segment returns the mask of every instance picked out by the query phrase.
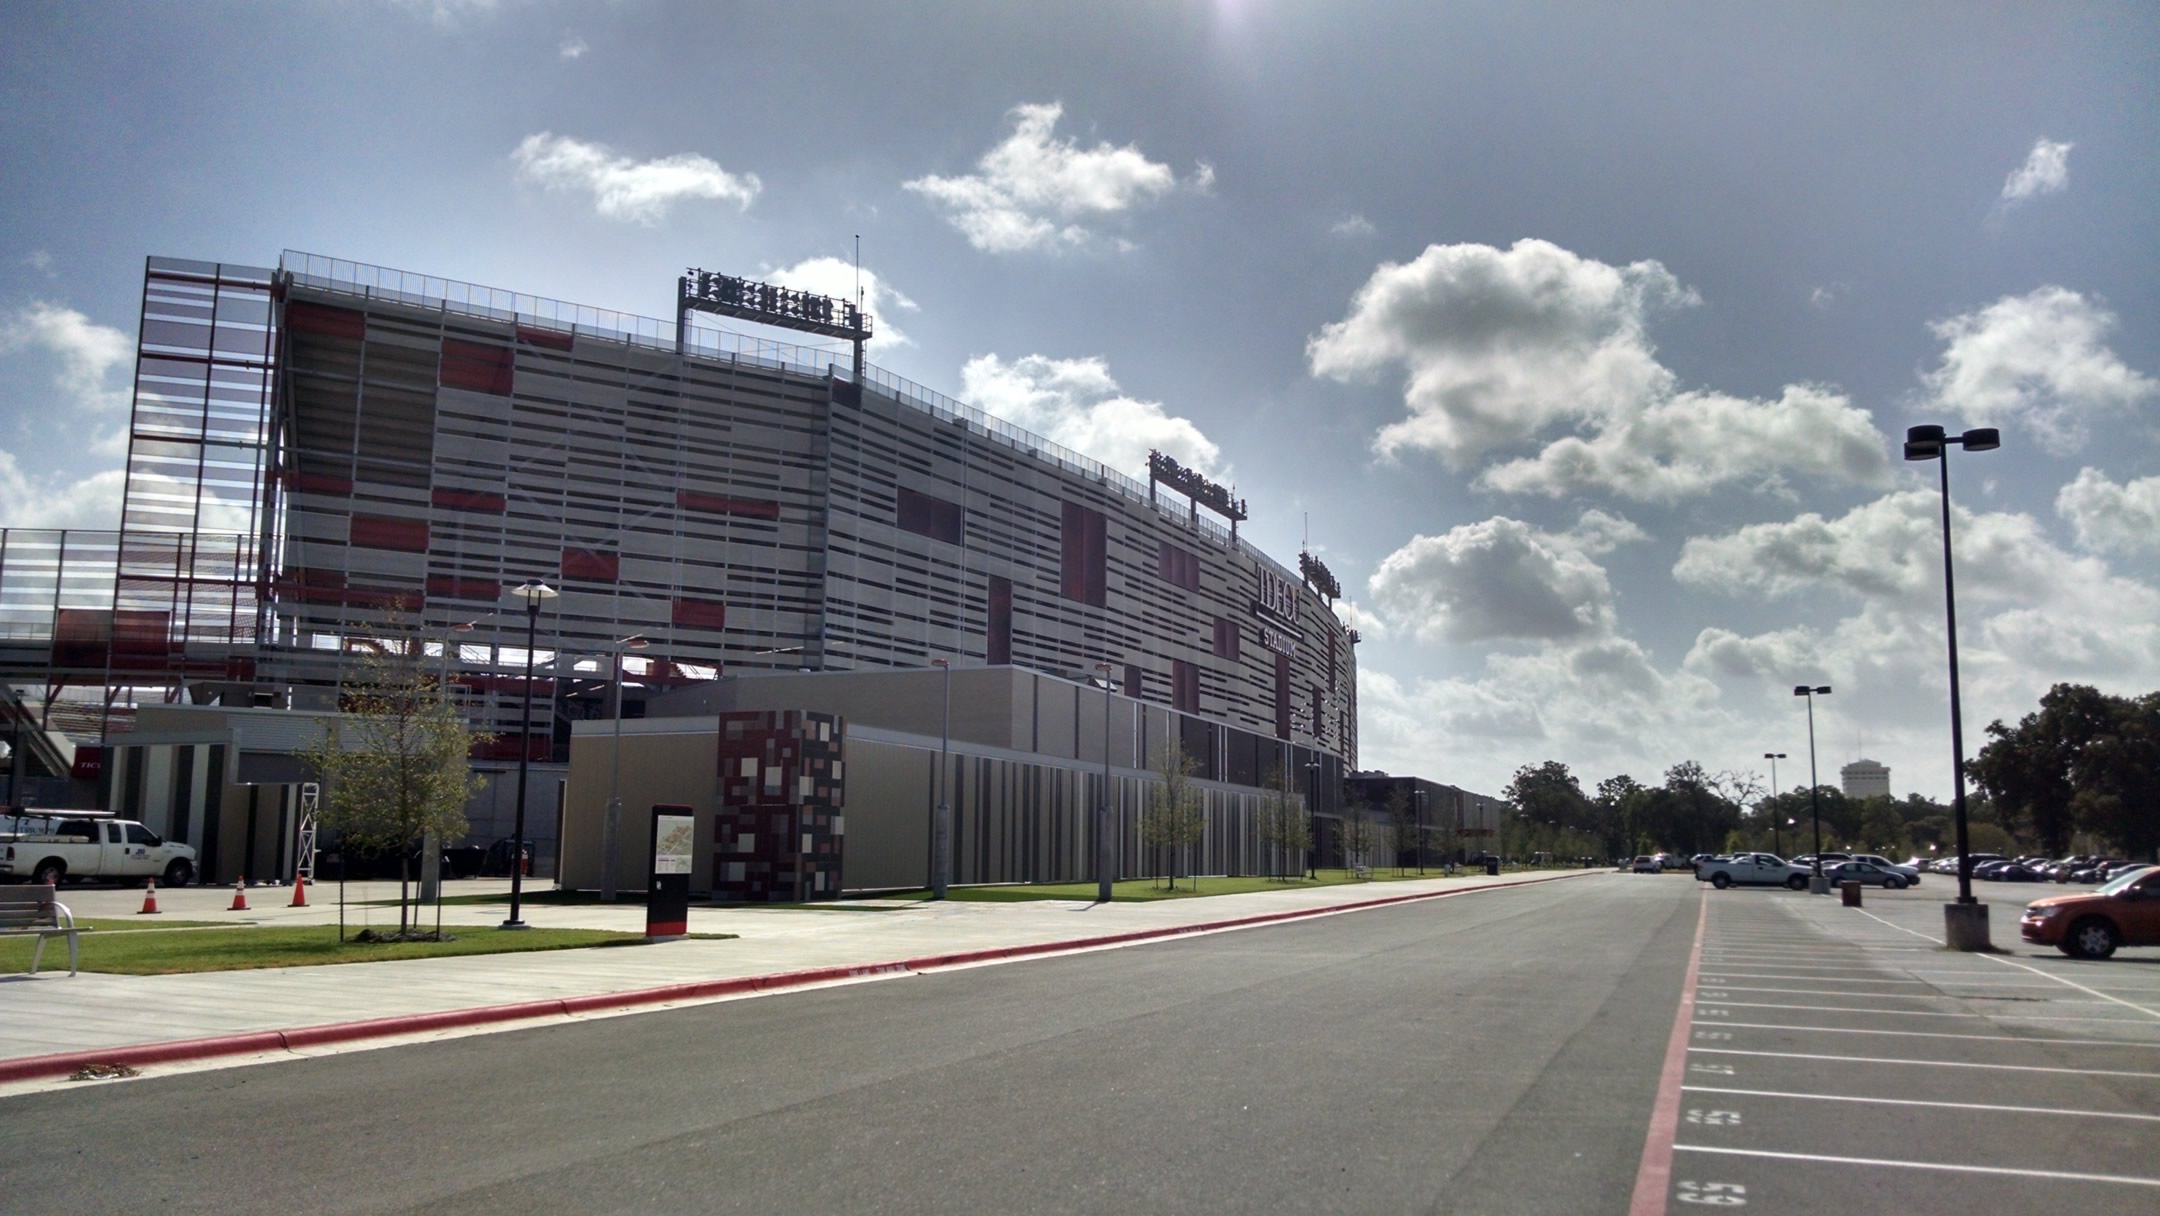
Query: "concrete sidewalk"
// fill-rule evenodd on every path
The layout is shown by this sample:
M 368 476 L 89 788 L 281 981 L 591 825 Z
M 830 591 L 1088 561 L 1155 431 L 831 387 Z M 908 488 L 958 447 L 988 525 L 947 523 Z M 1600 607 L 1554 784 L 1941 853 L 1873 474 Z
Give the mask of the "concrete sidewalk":
M 389 1019 L 355 1038 L 396 1034 L 395 1020 L 441 1015 L 414 1026 L 449 1025 L 457 1014 L 573 998 L 590 1010 L 668 998 L 655 989 L 783 976 L 758 988 L 844 978 L 845 971 L 794 980 L 792 974 L 827 969 L 915 969 L 953 961 L 950 957 L 1085 946 L 1102 938 L 1201 931 L 1262 918 L 1287 918 L 1606 872 L 1562 871 L 1491 877 L 1440 878 L 1108 905 L 1059 901 L 1000 903 L 871 902 L 780 909 L 737 906 L 692 909 L 691 930 L 738 934 L 727 940 L 160 976 L 45 973 L 0 976 L 0 1077 L 27 1075 L 22 1062 L 38 1057 Z M 250 888 L 251 913 L 223 913 L 232 892 L 214 888 L 159 893 L 166 918 L 301 923 L 336 921 L 335 887 L 310 887 L 311 908 L 287 909 L 291 888 Z M 533 924 L 642 930 L 642 905 L 525 905 Z M 66 901 L 79 917 L 119 915 L 140 905 L 141 891 L 68 891 Z M 500 923 L 508 903 L 444 908 L 444 925 Z M 394 922 L 396 909 L 372 908 L 372 923 Z M 680 999 L 710 999 L 685 991 Z

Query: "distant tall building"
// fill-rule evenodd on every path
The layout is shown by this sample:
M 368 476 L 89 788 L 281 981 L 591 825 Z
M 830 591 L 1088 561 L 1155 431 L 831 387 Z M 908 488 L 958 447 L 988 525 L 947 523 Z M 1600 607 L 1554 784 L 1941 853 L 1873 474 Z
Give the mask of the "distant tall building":
M 1840 771 L 1843 792 L 1848 798 L 1859 799 L 1876 796 L 1890 796 L 1890 771 L 1887 766 L 1870 759 L 1862 758 L 1843 766 Z

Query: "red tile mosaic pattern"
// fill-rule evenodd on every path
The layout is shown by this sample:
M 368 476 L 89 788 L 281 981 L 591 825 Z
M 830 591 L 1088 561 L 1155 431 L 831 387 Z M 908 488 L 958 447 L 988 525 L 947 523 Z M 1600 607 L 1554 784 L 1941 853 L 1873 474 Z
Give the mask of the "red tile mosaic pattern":
M 753 902 L 785 902 L 836 898 L 841 890 L 844 834 L 844 721 L 837 716 L 799 711 L 740 711 L 720 715 L 718 738 L 721 808 L 715 818 L 714 894 L 717 899 Z

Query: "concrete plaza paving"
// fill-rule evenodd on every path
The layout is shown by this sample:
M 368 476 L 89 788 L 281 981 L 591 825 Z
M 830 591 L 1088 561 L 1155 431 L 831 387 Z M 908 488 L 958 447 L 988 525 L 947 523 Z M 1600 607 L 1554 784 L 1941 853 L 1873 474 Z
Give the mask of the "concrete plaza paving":
M 1104 905 L 1065 900 L 1003 903 L 875 901 L 784 908 L 725 906 L 692 908 L 692 932 L 737 934 L 727 941 L 685 940 L 649 945 L 157 976 L 125 976 L 49 969 L 36 976 L 0 975 L 0 1061 L 53 1054 L 646 989 L 836 966 L 868 966 L 939 954 L 1072 942 L 1118 934 L 1182 928 L 1280 912 L 1344 909 L 1412 895 L 1433 895 L 1549 879 L 1550 872 L 1519 875 L 1441 878 Z M 164 919 L 274 925 L 335 923 L 339 915 L 335 884 L 311 886 L 309 908 L 289 908 L 290 888 L 250 888 L 248 913 L 228 912 L 231 888 L 191 888 L 158 892 Z M 643 905 L 526 903 L 523 916 L 534 926 L 643 930 Z M 62 897 L 78 918 L 132 916 L 142 903 L 142 890 L 71 888 Z M 507 913 L 507 880 L 452 883 L 452 895 L 503 893 L 505 903 L 446 906 L 443 925 L 497 925 Z M 354 884 L 345 891 L 347 924 L 395 924 L 396 909 L 364 905 L 396 894 L 396 884 Z

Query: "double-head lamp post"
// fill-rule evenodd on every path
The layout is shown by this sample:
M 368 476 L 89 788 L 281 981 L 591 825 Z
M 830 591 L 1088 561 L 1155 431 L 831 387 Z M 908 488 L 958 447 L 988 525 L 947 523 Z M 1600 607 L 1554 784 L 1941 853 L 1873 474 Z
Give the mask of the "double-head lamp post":
M 1787 758 L 1786 753 L 1764 753 L 1764 758 L 1770 762 L 1772 774 L 1773 790 L 1771 803 L 1773 835 L 1773 852 L 1782 859 L 1784 855 L 1782 849 L 1779 828 L 1781 813 L 1778 808 L 1778 782 L 1776 770 L 1776 760 Z
M 1810 750 L 1810 788 L 1813 823 L 1814 850 L 1810 891 L 1818 894 L 1827 892 L 1827 881 L 1823 874 L 1821 853 L 1822 849 L 1819 801 L 1819 781 L 1817 773 L 1813 707 L 1813 696 L 1831 694 L 1831 686 L 1802 686 L 1794 687 L 1793 696 L 1807 698 Z
M 522 697 L 519 765 L 513 836 L 509 859 L 512 882 L 509 915 L 501 927 L 505 929 L 523 929 L 528 927 L 521 917 L 522 880 L 524 867 L 527 797 L 531 743 L 531 701 L 537 621 L 543 603 L 559 596 L 556 590 L 536 580 L 513 588 L 510 594 L 525 601 L 528 629 L 524 683 Z
M 612 682 L 613 713 L 610 792 L 603 824 L 601 898 L 603 902 L 614 902 L 617 898 L 616 872 L 619 860 L 621 804 L 620 788 L 623 705 L 623 670 L 626 651 L 646 648 L 648 641 L 643 635 L 633 635 L 616 641 L 613 649 Z
M 1939 461 L 1946 608 L 1948 667 L 1953 760 L 1954 821 L 1958 856 L 1959 904 L 1973 904 L 1970 869 L 1962 739 L 1961 708 L 1951 535 L 1952 526 L 1948 479 L 1948 449 L 1955 444 L 1970 452 L 1993 450 L 2001 446 L 1997 428 L 1976 428 L 1951 437 L 1942 426 L 1925 425 L 1908 428 L 1903 457 L 1909 461 Z

